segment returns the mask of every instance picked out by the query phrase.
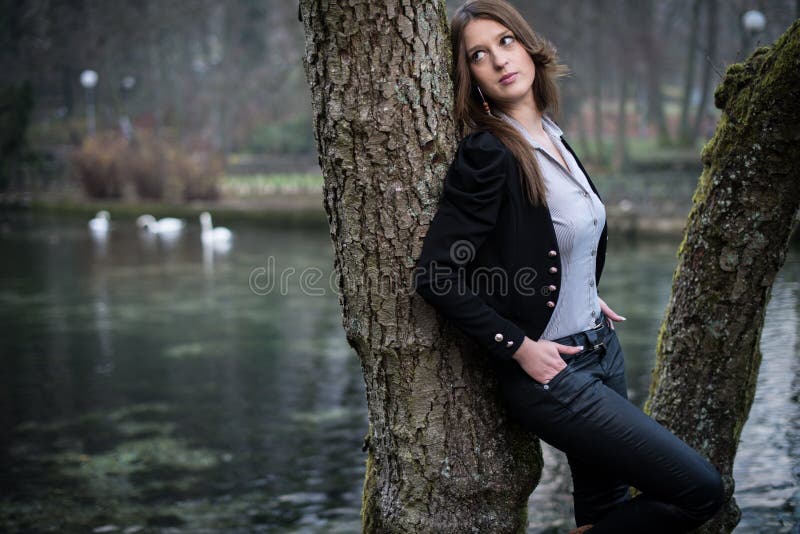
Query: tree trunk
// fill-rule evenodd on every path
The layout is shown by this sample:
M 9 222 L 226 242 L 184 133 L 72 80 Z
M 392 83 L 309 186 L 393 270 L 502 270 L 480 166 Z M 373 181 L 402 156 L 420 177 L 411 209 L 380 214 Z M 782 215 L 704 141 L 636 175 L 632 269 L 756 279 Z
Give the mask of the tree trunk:
M 692 15 L 689 33 L 689 45 L 687 59 L 686 76 L 683 99 L 681 109 L 678 140 L 679 144 L 690 145 L 694 141 L 690 139 L 689 120 L 689 110 L 691 103 L 694 87 L 695 67 L 699 36 L 698 30 L 699 26 L 700 11 L 702 0 L 693 0 L 692 9 Z
M 670 144 L 670 138 L 666 120 L 661 86 L 663 65 L 661 47 L 662 40 L 657 37 L 654 12 L 655 8 L 654 2 L 636 2 L 628 6 L 632 11 L 633 20 L 638 20 L 638 25 L 632 27 L 637 28 L 634 33 L 646 70 L 647 113 L 649 121 L 655 125 L 658 133 L 658 141 L 660 146 L 666 146 Z
M 151 78 L 151 86 L 154 92 L 153 104 L 154 112 L 154 127 L 156 136 L 160 136 L 162 132 L 164 120 L 164 92 L 163 88 L 164 80 L 162 64 L 163 60 L 163 50 L 161 45 L 162 33 L 162 27 L 160 21 L 160 14 L 159 3 L 154 0 L 149 0 L 146 6 L 149 30 L 147 34 L 147 39 L 148 57 L 149 63 L 148 67 Z
M 800 153 L 796 149 L 800 140 L 800 43 L 800 21 L 796 21 L 772 47 L 760 49 L 744 63 L 732 65 L 715 94 L 716 106 L 724 111 L 715 135 L 703 151 L 704 170 L 695 193 L 673 281 L 672 296 L 658 337 L 656 366 L 645 411 L 705 455 L 721 470 L 729 497 L 733 493 L 732 467 L 740 435 L 752 404 L 761 356 L 759 345 L 765 310 L 775 276 L 784 262 L 794 220 L 800 206 Z M 731 532 L 741 514 L 733 499 L 701 532 Z
M 706 115 L 706 109 L 711 81 L 711 76 L 713 69 L 713 62 L 716 55 L 716 45 L 718 29 L 717 18 L 718 20 L 718 9 L 717 0 L 706 0 L 706 28 L 706 51 L 702 69 L 703 75 L 701 85 L 701 97 L 691 131 L 691 138 L 693 143 L 701 134 L 701 129 L 703 121 Z
M 620 81 L 617 122 L 617 127 L 615 139 L 614 167 L 617 172 L 623 171 L 628 165 L 627 134 L 627 114 L 626 105 L 628 97 L 629 77 L 628 73 L 629 67 L 624 61 L 620 66 Z
M 594 130 L 594 134 L 596 149 L 596 160 L 599 165 L 603 165 L 607 160 L 604 146 L 603 131 L 602 88 L 604 62 L 602 44 L 602 31 L 597 25 L 592 24 L 588 27 L 591 34 L 591 41 L 593 44 L 591 52 L 593 57 L 592 96 Z M 603 10 L 606 6 L 602 0 L 598 0 L 590 4 L 599 20 L 603 15 Z
M 452 87 L 449 79 L 450 55 L 445 2 L 429 0 L 402 6 L 395 2 L 301 0 L 300 6 L 306 37 L 304 64 L 311 91 L 315 136 L 324 178 L 324 205 L 328 218 L 346 337 L 360 359 L 365 382 L 370 426 L 365 441 L 368 452 L 362 511 L 363 532 L 399 533 L 418 532 L 524 532 L 528 497 L 538 481 L 541 469 L 541 450 L 535 437 L 507 424 L 485 357 L 452 328 L 438 324 L 434 310 L 418 297 L 410 297 L 411 275 L 427 226 L 437 209 L 443 179 L 455 150 L 456 134 L 452 118 Z
M 628 58 L 621 54 L 619 64 L 619 93 L 616 134 L 615 138 L 613 164 L 614 170 L 619 172 L 625 169 L 628 165 L 627 130 L 627 111 L 626 107 L 630 83 L 630 72 L 633 68 Z M 615 26 L 617 38 L 616 42 L 620 50 L 628 50 L 631 45 L 631 40 L 625 29 L 630 25 L 628 17 L 632 10 L 636 9 L 637 0 L 626 0 L 622 5 L 622 10 L 615 21 Z

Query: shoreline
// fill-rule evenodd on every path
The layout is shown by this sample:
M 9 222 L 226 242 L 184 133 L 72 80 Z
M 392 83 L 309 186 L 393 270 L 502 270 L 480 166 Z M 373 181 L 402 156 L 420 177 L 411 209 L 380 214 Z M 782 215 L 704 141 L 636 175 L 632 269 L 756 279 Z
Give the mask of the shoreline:
M 24 193 L 2 193 L 0 197 L 0 213 L 15 211 L 76 217 L 90 218 L 103 209 L 112 212 L 112 220 L 126 220 L 133 219 L 146 212 L 158 218 L 170 216 L 189 219 L 198 217 L 204 211 L 212 212 L 215 221 L 262 223 L 275 227 L 308 228 L 328 228 L 328 223 L 321 195 L 313 193 L 279 194 L 249 198 L 233 198 L 219 201 L 176 204 L 160 202 L 135 202 L 127 200 L 92 200 L 76 198 L 59 193 L 36 194 Z M 687 218 L 683 216 L 654 217 L 607 206 L 608 223 L 616 235 L 628 238 L 656 237 L 675 238 L 683 235 Z M 799 232 L 795 231 L 791 241 L 797 241 Z

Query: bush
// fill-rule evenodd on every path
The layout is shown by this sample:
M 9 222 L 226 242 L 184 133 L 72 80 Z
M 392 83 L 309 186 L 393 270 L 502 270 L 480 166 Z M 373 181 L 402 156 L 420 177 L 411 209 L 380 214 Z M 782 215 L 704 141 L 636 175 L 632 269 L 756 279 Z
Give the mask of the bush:
M 314 152 L 315 149 L 311 117 L 302 113 L 282 121 L 262 126 L 254 131 L 249 142 L 249 147 L 253 152 L 262 153 L 288 153 L 293 154 Z
M 8 185 L 15 170 L 16 163 L 23 158 L 26 151 L 26 132 L 30 123 L 30 118 L 34 103 L 32 85 L 27 81 L 17 86 L 0 86 L 0 190 L 5 189 Z
M 209 151 L 194 151 L 186 157 L 176 158 L 172 163 L 173 177 L 178 183 L 183 184 L 183 198 L 188 201 L 197 200 L 214 200 L 220 197 L 220 184 L 224 169 L 221 158 L 213 156 Z
M 127 142 L 123 137 L 112 133 L 104 133 L 86 139 L 81 147 L 73 156 L 72 161 L 74 172 L 89 197 L 96 198 L 121 198 L 123 191 L 123 181 L 120 170 L 124 167 L 128 149 Z
M 185 148 L 165 140 L 157 138 L 150 132 L 140 131 L 131 143 L 115 131 L 100 134 L 86 140 L 72 158 L 74 173 L 88 195 L 94 198 L 119 198 L 130 193 L 142 199 L 176 202 L 195 200 L 213 200 L 219 198 L 219 184 L 223 171 L 222 158 L 207 147 L 200 146 Z

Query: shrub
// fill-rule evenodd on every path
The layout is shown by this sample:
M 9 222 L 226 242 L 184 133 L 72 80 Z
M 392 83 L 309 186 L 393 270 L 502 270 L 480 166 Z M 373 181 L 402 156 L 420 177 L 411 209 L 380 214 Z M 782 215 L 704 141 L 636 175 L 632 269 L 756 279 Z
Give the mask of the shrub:
M 127 142 L 124 138 L 113 133 L 106 132 L 86 139 L 81 147 L 72 157 L 73 170 L 87 195 L 93 198 L 118 198 L 122 196 L 123 188 L 123 180 L 120 172 L 125 154 L 128 149 Z
M 114 131 L 100 134 L 86 140 L 72 158 L 74 171 L 88 196 L 95 198 L 119 198 L 129 191 L 142 199 L 176 202 L 195 200 L 213 200 L 219 198 L 219 184 L 223 171 L 222 158 L 206 146 L 198 146 L 186 148 L 156 137 L 148 131 L 139 131 L 133 141 L 129 142 L 121 135 Z
M 32 86 L 27 81 L 17 86 L 0 86 L 0 189 L 4 189 L 9 183 L 16 162 L 22 158 L 25 152 L 26 144 L 26 135 L 34 102 Z
M 289 153 L 293 154 L 314 152 L 315 148 L 311 117 L 306 114 L 299 114 L 282 121 L 264 125 L 254 131 L 249 142 L 249 148 L 253 151 L 259 153 Z

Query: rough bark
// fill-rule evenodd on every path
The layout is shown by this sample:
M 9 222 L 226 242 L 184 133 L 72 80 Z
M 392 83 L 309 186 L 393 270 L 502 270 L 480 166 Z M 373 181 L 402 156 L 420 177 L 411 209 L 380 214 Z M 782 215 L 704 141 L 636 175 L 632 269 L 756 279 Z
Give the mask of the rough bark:
M 324 178 L 324 206 L 328 217 L 345 332 L 362 363 L 370 426 L 365 442 L 368 452 L 362 509 L 363 531 L 387 533 L 430 532 L 523 532 L 527 499 L 541 475 L 541 452 L 537 440 L 507 423 L 483 355 L 452 328 L 439 323 L 431 307 L 410 292 L 411 274 L 428 225 L 436 211 L 443 180 L 457 141 L 452 116 L 452 87 L 449 79 L 450 51 L 444 1 L 388 2 L 303 0 L 300 4 L 306 37 L 304 64 L 311 91 L 315 136 Z
M 715 135 L 703 150 L 704 168 L 693 201 L 673 281 L 672 294 L 657 342 L 657 359 L 645 411 L 705 455 L 719 468 L 725 479 L 728 497 L 733 493 L 732 469 L 739 438 L 752 403 L 761 356 L 759 345 L 765 310 L 776 274 L 784 263 L 792 228 L 800 203 L 800 153 L 797 149 L 800 134 L 800 21 L 796 21 L 772 47 L 758 49 L 745 63 L 731 65 L 715 94 L 715 104 L 724 111 Z M 721 512 L 701 532 L 730 532 L 739 520 L 740 511 L 732 497 Z

